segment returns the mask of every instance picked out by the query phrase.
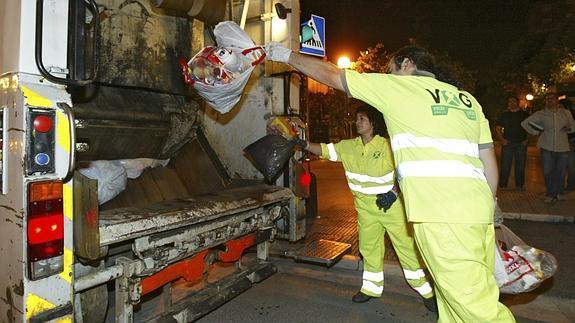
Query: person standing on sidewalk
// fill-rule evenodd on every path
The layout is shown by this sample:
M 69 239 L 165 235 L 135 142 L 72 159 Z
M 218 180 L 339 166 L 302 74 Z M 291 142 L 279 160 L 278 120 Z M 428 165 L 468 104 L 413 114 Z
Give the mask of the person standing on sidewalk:
M 409 45 L 395 52 L 389 63 L 391 74 L 375 73 L 361 73 L 351 70 L 340 70 L 334 64 L 294 52 L 275 41 L 266 46 L 268 60 L 286 63 L 312 78 L 369 104 L 383 113 L 389 132 L 400 185 L 406 206 L 408 221 L 413 223 L 416 243 L 433 279 L 439 314 L 439 322 L 516 322 L 511 311 L 499 301 L 499 290 L 493 276 L 495 241 L 493 219 L 498 172 L 489 125 L 478 102 L 471 94 L 436 78 L 438 74 L 431 53 L 419 47 Z
M 521 125 L 527 132 L 533 135 L 539 135 L 538 144 L 540 152 L 546 189 L 545 203 L 551 204 L 563 199 L 563 186 L 570 148 L 567 134 L 573 132 L 574 120 L 570 112 L 563 108 L 558 102 L 557 97 L 557 93 L 554 87 L 550 87 L 545 96 L 545 108 L 534 113 L 522 122 Z
M 575 190 L 575 132 L 573 132 L 568 134 L 568 138 L 570 149 L 568 156 L 567 170 L 565 191 L 571 191 Z M 575 119 L 575 105 L 567 98 L 562 98 L 559 102 L 566 110 L 570 112 L 573 118 Z
M 514 96 L 510 96 L 507 100 L 507 110 L 502 113 L 498 118 L 496 124 L 496 130 L 497 136 L 500 140 L 501 144 L 501 166 L 499 180 L 499 188 L 503 190 L 507 190 L 508 181 L 513 163 L 514 161 L 515 177 L 515 188 L 519 191 L 524 191 L 525 177 L 525 168 L 527 156 L 527 134 L 520 123 L 528 117 L 528 113 L 520 108 L 518 98 Z
M 356 110 L 356 125 L 358 137 L 329 144 L 308 142 L 303 140 L 296 141 L 302 148 L 324 159 L 342 162 L 348 183 L 354 197 L 354 201 L 358 216 L 359 249 L 363 259 L 363 281 L 361 289 L 353 296 L 352 301 L 359 303 L 367 302 L 372 298 L 381 296 L 384 286 L 384 264 L 385 246 L 384 237 L 387 232 L 398 257 L 406 279 L 410 286 L 420 294 L 427 309 L 433 312 L 437 312 L 436 300 L 431 286 L 425 274 L 423 264 L 415 244 L 412 227 L 408 224 L 402 200 L 397 191 L 393 157 L 389 142 L 384 136 L 385 128 L 382 114 L 372 106 L 364 105 Z

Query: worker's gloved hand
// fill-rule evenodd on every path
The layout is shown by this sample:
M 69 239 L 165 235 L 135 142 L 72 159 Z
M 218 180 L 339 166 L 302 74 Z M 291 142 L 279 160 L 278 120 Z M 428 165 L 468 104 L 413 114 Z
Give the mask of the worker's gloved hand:
M 292 138 L 292 141 L 294 141 L 296 145 L 302 148 L 302 149 L 306 149 L 308 145 L 308 143 L 307 141 L 296 136 Z
M 389 209 L 397 199 L 397 194 L 392 190 L 389 191 L 385 193 L 379 194 L 378 193 L 376 203 L 379 209 L 383 209 L 385 213 Z
M 267 55 L 266 58 L 268 60 L 285 63 L 287 64 L 289 60 L 292 51 L 281 44 L 277 42 L 273 41 L 266 45 L 266 51 Z

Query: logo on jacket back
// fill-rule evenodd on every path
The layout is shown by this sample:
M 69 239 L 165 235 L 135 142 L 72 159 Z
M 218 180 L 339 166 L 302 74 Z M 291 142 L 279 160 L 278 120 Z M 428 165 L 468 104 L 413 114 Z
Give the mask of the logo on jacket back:
M 433 90 L 425 89 L 431 96 L 436 104 L 431 105 L 432 115 L 447 115 L 450 109 L 462 111 L 469 120 L 477 120 L 476 112 L 470 108 L 472 108 L 472 103 L 465 93 L 459 92 L 457 93 L 446 90 L 441 90 L 437 89 Z

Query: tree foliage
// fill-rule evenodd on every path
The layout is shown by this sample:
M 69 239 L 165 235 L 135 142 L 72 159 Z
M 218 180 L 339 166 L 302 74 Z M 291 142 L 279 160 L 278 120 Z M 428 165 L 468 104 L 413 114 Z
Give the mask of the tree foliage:
M 429 50 L 434 55 L 436 67 L 451 78 L 457 81 L 462 89 L 473 92 L 477 81 L 476 72 L 467 70 L 462 64 L 452 59 L 448 53 L 435 50 Z M 355 70 L 362 73 L 367 72 L 384 73 L 388 72 L 388 64 L 393 53 L 388 52 L 383 43 L 378 43 L 374 46 L 370 47 L 366 50 L 361 52 L 359 57 L 353 66 Z M 414 40 L 411 44 L 423 47 L 427 47 L 416 43 Z

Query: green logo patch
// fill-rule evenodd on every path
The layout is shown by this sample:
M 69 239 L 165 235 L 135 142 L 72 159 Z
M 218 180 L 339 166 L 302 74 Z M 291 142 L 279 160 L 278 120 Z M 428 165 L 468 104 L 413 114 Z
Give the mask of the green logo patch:
M 461 111 L 463 111 L 466 117 L 470 120 L 477 120 L 476 111 L 463 108 L 461 108 L 456 106 L 444 105 L 433 105 L 431 106 L 432 114 L 435 115 L 447 115 L 449 111 L 449 109 L 453 109 Z

